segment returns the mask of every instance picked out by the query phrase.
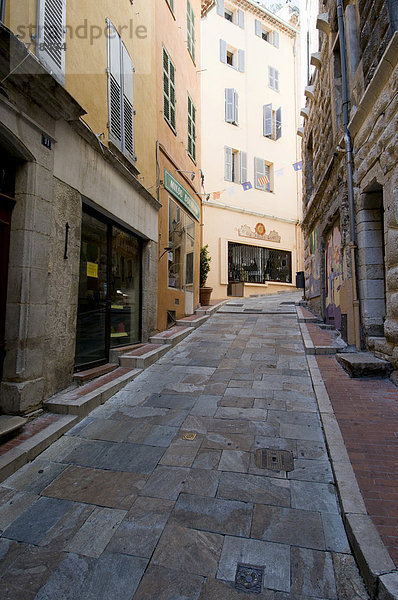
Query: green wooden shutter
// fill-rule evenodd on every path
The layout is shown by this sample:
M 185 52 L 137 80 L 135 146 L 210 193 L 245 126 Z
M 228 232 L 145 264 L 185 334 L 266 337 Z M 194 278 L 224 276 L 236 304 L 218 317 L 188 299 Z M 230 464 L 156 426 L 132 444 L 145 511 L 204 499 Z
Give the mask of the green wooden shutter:
M 188 95 L 188 153 L 194 162 L 196 161 L 196 109 L 190 97 Z
M 193 8 L 191 4 L 190 0 L 187 0 L 187 46 L 193 60 L 195 61 L 195 16 Z
M 165 48 L 163 48 L 163 104 L 164 116 L 166 120 L 175 132 L 176 120 L 176 113 L 175 80 L 175 68 Z

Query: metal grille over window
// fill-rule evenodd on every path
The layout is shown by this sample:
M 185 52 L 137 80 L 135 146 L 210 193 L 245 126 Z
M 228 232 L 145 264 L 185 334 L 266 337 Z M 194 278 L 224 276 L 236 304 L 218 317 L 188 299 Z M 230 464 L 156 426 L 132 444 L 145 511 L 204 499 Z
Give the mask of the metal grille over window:
M 175 132 L 176 121 L 175 92 L 175 67 L 168 54 L 165 48 L 163 48 L 163 87 L 164 95 L 164 116 L 166 120 Z
M 263 284 L 269 281 L 288 283 L 292 283 L 291 252 L 230 242 L 228 244 L 228 279 L 229 283 L 235 283 L 242 282 Z

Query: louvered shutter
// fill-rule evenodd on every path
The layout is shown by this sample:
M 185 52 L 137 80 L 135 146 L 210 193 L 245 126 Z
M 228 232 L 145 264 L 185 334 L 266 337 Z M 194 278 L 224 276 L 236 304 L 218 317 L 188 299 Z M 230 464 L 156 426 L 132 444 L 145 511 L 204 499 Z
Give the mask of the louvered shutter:
M 121 44 L 122 50 L 123 87 L 122 90 L 123 116 L 123 151 L 131 160 L 135 161 L 134 144 L 134 105 L 133 82 L 133 76 L 134 70 L 132 61 L 123 43 Z
M 238 124 L 238 107 L 239 99 L 238 94 L 235 90 L 234 95 L 234 116 L 235 124 Z
M 225 120 L 229 123 L 233 123 L 234 121 L 234 100 L 235 90 L 232 88 L 226 88 L 225 91 Z
M 65 47 L 66 25 L 66 0 L 39 0 L 38 9 L 37 52 L 37 56 L 43 64 L 63 86 L 65 83 Z
M 232 162 L 233 158 L 232 153 L 232 148 L 228 147 L 225 147 L 225 168 L 224 179 L 228 181 L 232 181 Z
M 269 137 L 267 136 L 272 136 L 272 104 L 268 104 L 263 106 L 263 135 Z
M 275 69 L 274 70 L 274 89 L 277 91 L 279 91 L 279 71 Z
M 240 152 L 240 181 L 242 184 L 248 181 L 247 159 L 247 153 L 245 152 Z
M 255 188 L 266 191 L 266 186 L 259 183 L 259 178 L 265 175 L 265 163 L 263 159 L 255 157 Z
M 225 40 L 220 39 L 220 58 L 221 62 L 226 63 L 227 63 L 227 44 Z
M 255 34 L 260 37 L 262 37 L 262 25 L 261 21 L 260 21 L 256 19 L 255 22 Z
M 282 134 L 282 122 L 281 111 L 281 107 L 277 109 L 276 114 L 276 138 L 277 140 L 281 138 Z
M 188 95 L 188 153 L 193 160 L 196 161 L 196 109 L 190 97 Z
M 170 121 L 170 102 L 169 95 L 170 91 L 169 72 L 169 58 L 167 52 L 163 47 L 163 100 L 164 98 L 163 108 L 164 116 L 167 121 Z
M 187 0 L 187 46 L 190 53 L 194 61 L 195 59 L 195 16 L 190 0 Z
M 273 31 L 273 45 L 277 48 L 279 48 L 279 33 L 277 31 Z
M 109 139 L 122 151 L 122 73 L 121 56 L 120 39 L 118 33 L 112 24 L 108 20 L 108 87 Z
M 169 59 L 169 70 L 170 92 L 170 122 L 173 129 L 175 129 L 176 125 L 176 110 L 175 106 L 176 102 L 175 87 L 175 68 L 173 63 Z
M 217 12 L 219 15 L 224 17 L 224 0 L 217 0 Z
M 238 9 L 237 13 L 238 21 L 238 26 L 244 29 L 244 13 L 242 10 Z
M 245 54 L 244 50 L 239 49 L 238 52 L 238 69 L 240 72 L 244 72 L 245 70 Z

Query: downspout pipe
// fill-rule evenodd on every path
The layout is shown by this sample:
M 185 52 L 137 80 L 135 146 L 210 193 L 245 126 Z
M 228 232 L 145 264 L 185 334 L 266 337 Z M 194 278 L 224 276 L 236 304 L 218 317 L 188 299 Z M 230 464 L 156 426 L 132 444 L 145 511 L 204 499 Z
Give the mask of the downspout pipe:
M 343 94 L 343 111 L 344 133 L 346 153 L 348 194 L 349 204 L 350 226 L 350 248 L 352 271 L 352 290 L 354 319 L 355 341 L 356 349 L 361 351 L 360 318 L 359 302 L 357 288 L 356 247 L 355 213 L 354 200 L 353 167 L 353 151 L 350 133 L 348 128 L 349 122 L 349 98 L 348 89 L 347 66 L 343 5 L 342 0 L 337 0 L 337 13 L 339 36 L 341 63 Z
M 5 17 L 5 0 L 0 0 L 0 20 L 3 24 L 4 23 Z

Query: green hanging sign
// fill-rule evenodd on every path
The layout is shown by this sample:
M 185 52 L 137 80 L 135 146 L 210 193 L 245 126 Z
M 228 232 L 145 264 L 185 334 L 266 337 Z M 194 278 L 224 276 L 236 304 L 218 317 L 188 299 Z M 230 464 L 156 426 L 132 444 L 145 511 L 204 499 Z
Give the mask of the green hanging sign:
M 164 183 L 165 189 L 171 193 L 174 197 L 178 199 L 180 203 L 186 207 L 189 212 L 193 215 L 196 220 L 200 222 L 200 209 L 199 207 L 193 198 L 177 180 L 171 175 L 167 169 L 164 169 Z

